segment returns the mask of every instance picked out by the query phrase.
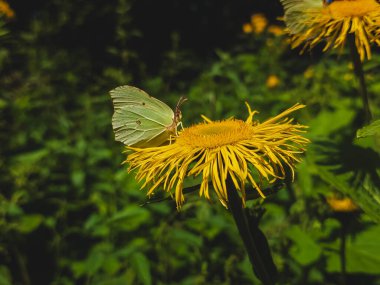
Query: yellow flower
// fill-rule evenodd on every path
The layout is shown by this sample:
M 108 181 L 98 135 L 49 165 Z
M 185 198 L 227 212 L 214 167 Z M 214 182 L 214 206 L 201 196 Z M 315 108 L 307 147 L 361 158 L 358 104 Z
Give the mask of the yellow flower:
M 244 33 L 248 34 L 251 33 L 252 33 L 253 29 L 252 25 L 249 23 L 245 23 L 242 28 Z
M 304 78 L 309 79 L 310 79 L 314 76 L 314 72 L 315 73 L 313 68 L 312 67 L 308 67 L 305 71 L 303 75 L 304 75 Z
M 273 75 L 269 75 L 266 81 L 266 86 L 269 88 L 274 88 L 278 86 L 280 82 L 280 80 L 277 76 L 272 74 Z
M 285 12 L 285 21 L 288 28 L 288 32 L 292 35 L 292 46 L 293 48 L 304 44 L 304 48 L 312 48 L 324 39 L 326 43 L 324 51 L 333 48 L 343 47 L 348 35 L 351 34 L 355 37 L 355 44 L 362 61 L 366 56 L 369 60 L 371 56 L 370 43 L 375 43 L 380 46 L 380 4 L 375 0 L 336 0 L 328 4 L 321 0 L 281 0 L 284 6 Z
M 268 22 L 266 18 L 263 14 L 255 14 L 251 16 L 251 23 L 253 31 L 255 34 L 259 34 L 263 32 L 267 26 L 268 24 Z
M 329 205 L 333 211 L 338 212 L 351 212 L 356 211 L 359 209 L 357 205 L 349 198 L 348 197 L 340 198 L 334 195 L 335 196 L 328 196 L 326 200 Z
M 268 28 L 268 32 L 276 36 L 280 36 L 284 34 L 285 32 L 283 28 L 277 25 L 270 25 Z
M 200 187 L 199 195 L 210 199 L 209 187 L 211 182 L 212 187 L 222 204 L 227 207 L 227 186 L 229 182 L 235 189 L 241 193 L 243 202 L 245 202 L 245 183 L 249 183 L 255 187 L 262 197 L 265 197 L 261 190 L 261 182 L 265 179 L 268 183 L 272 183 L 277 179 L 285 179 L 285 168 L 289 169 L 294 179 L 294 163 L 300 161 L 299 155 L 304 152 L 304 146 L 310 141 L 299 134 L 305 132 L 306 126 L 294 124 L 292 119 L 285 117 L 290 113 L 305 106 L 297 104 L 278 115 L 261 123 L 252 120 L 257 111 L 252 111 L 247 103 L 249 115 L 246 121 L 235 119 L 219 121 L 211 121 L 207 118 L 205 122 L 184 129 L 171 144 L 158 147 L 144 148 L 127 147 L 131 152 L 124 163 L 129 163 L 129 171 L 137 169 L 136 179 L 143 182 L 142 189 L 149 185 L 148 196 L 152 195 L 157 188 L 162 187 L 164 191 L 174 192 L 178 210 L 184 202 L 183 186 L 185 178 L 201 176 L 202 180 Z
M 10 7 L 8 3 L 2 0 L 0 0 L 0 15 L 3 14 L 8 18 L 9 18 L 9 19 L 14 17 L 14 12 Z

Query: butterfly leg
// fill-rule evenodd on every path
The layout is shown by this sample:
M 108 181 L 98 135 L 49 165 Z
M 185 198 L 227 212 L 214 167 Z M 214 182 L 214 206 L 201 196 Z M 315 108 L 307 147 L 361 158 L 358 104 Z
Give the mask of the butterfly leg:
M 174 134 L 176 135 L 170 135 L 169 138 L 169 144 L 171 144 L 173 143 L 171 142 L 176 140 L 174 139 L 178 137 L 178 133 Z

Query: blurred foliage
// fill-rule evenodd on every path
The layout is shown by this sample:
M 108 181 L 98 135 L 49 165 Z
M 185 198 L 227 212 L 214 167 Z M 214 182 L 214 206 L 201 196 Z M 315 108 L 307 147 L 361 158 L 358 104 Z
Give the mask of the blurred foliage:
M 182 212 L 175 211 L 175 203 L 167 201 L 140 206 L 146 199 L 144 191 L 139 191 L 132 174 L 127 174 L 122 146 L 114 141 L 111 125 L 112 108 L 108 90 L 123 84 L 136 85 L 173 106 L 182 94 L 190 99 L 183 107 L 184 126 L 200 121 L 203 114 L 213 119 L 248 116 L 244 101 L 261 112 L 258 117 L 261 121 L 300 101 L 309 106 L 296 114 L 297 120 L 310 127 L 307 135 L 313 142 L 303 162 L 297 166 L 296 182 L 264 201 L 249 202 L 249 208 L 265 210 L 260 226 L 268 238 L 274 259 L 280 273 L 280 284 L 345 284 L 376 284 L 380 284 L 380 245 L 377 241 L 380 228 L 375 222 L 380 221 L 379 138 L 378 121 L 364 128 L 360 101 L 348 54 L 323 54 L 318 50 L 302 56 L 291 50 L 276 18 L 281 15 L 279 1 L 244 1 L 240 4 L 227 1 L 145 1 L 123 0 L 101 1 L 14 1 L 15 19 L 0 19 L 0 284 L 42 284 L 97 284 L 101 285 L 136 284 L 258 284 L 229 213 L 217 203 L 211 204 L 198 198 L 196 194 L 188 194 Z M 374 118 L 379 118 L 380 56 L 376 55 L 364 65 Z M 339 214 L 328 207 L 325 198 L 330 192 L 350 197 L 362 210 Z M 267 17 L 266 25 L 258 33 L 244 27 L 256 10 Z M 346 236 L 345 277 L 342 273 L 341 235 Z

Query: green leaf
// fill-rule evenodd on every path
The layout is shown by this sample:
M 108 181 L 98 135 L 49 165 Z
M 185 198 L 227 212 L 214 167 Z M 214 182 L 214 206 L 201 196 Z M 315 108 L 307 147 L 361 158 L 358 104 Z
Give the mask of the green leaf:
M 121 267 L 121 263 L 116 257 L 112 256 L 109 256 L 105 258 L 103 266 L 104 271 L 109 275 L 114 275 Z
M 72 172 L 71 176 L 71 180 L 74 186 L 79 188 L 83 186 L 85 181 L 85 173 L 83 171 L 79 170 L 76 170 Z
M 6 36 L 4 35 L 8 34 L 9 31 L 4 29 L 0 29 L 0 37 L 2 36 Z
M 311 134 L 314 137 L 324 137 L 329 135 L 327 134 L 333 133 L 340 129 L 345 128 L 352 121 L 356 114 L 354 110 L 346 107 L 351 104 L 349 100 L 342 99 L 339 105 L 335 106 L 336 108 L 332 110 L 327 109 L 323 109 L 317 116 L 307 123 L 312 131 Z M 333 124 L 330 122 L 334 122 Z
M 139 280 L 145 285 L 151 285 L 152 281 L 150 269 L 150 265 L 149 261 L 144 254 L 137 252 L 131 256 L 131 259 L 133 267 L 136 271 Z
M 101 237 L 106 236 L 108 235 L 110 231 L 109 226 L 108 224 L 104 223 L 104 218 L 98 214 L 92 214 L 87 220 L 84 224 L 84 228 L 85 230 L 90 232 L 94 236 Z
M 105 256 L 104 252 L 98 251 L 93 251 L 88 257 L 84 264 L 84 269 L 87 274 L 92 275 L 96 273 L 102 266 L 104 262 L 105 258 Z
M 246 255 L 242 261 L 237 265 L 244 275 L 245 278 L 249 279 L 251 283 L 248 284 L 261 284 L 261 283 L 258 278 L 257 278 L 253 272 L 252 267 L 252 265 L 249 259 L 248 255 Z
M 148 210 L 144 208 L 138 206 L 132 205 L 134 206 L 129 206 L 124 209 L 121 211 L 114 214 L 108 221 L 108 223 L 109 223 L 125 230 L 133 230 L 144 224 L 148 224 L 150 215 Z
M 0 109 L 4 109 L 8 104 L 8 102 L 6 100 L 2 99 L 0 99 Z
M 290 249 L 289 254 L 298 262 L 302 265 L 309 265 L 319 259 L 321 255 L 322 251 L 321 247 L 307 234 L 298 226 L 292 226 L 286 231 L 286 235 L 293 241 L 293 245 Z
M 372 182 L 368 176 L 365 177 L 362 184 L 356 188 L 352 187 L 348 181 L 350 177 L 349 175 L 337 175 L 322 168 L 319 168 L 321 177 L 327 182 L 328 182 L 337 189 L 346 194 L 358 204 L 360 208 L 364 210 L 374 221 L 380 222 L 380 189 L 375 186 Z
M 317 195 L 317 194 L 314 188 L 313 190 L 312 176 L 310 172 L 309 166 L 306 161 L 303 161 L 297 165 L 297 181 L 303 191 L 306 195 Z
M 49 154 L 49 150 L 45 149 L 41 148 L 43 149 L 40 149 L 29 152 L 22 153 L 14 157 L 14 161 L 20 164 L 25 165 L 25 164 L 32 165 L 38 162 Z
M 147 239 L 141 238 L 136 238 L 129 241 L 128 245 L 119 249 L 115 252 L 115 256 L 119 257 L 123 259 L 129 258 L 130 255 L 137 251 L 140 251 L 149 247 Z
M 38 214 L 33 214 L 31 215 L 23 216 L 19 221 L 17 224 L 17 230 L 22 233 L 29 233 L 36 229 L 41 223 L 43 220 L 43 216 Z
M 85 260 L 73 264 L 72 267 L 76 276 L 80 276 L 85 275 L 91 276 L 100 271 L 104 265 L 107 259 L 107 257 L 112 250 L 112 245 L 109 243 L 98 243 L 93 247 Z
M 380 226 L 376 225 L 358 234 L 347 237 L 346 246 L 346 268 L 347 272 L 352 273 L 380 274 L 380 244 L 378 241 L 380 234 Z M 339 272 L 341 269 L 339 253 L 339 241 L 337 241 L 333 244 L 329 246 L 331 250 L 326 251 L 327 261 L 327 270 L 330 272 Z
M 342 144 L 320 143 L 318 147 L 309 148 L 309 152 L 315 152 L 312 156 L 314 160 L 316 172 L 323 180 L 337 190 L 347 195 L 364 211 L 375 221 L 380 222 L 380 178 L 379 174 L 380 164 L 380 158 L 379 154 L 369 148 L 365 148 L 350 144 Z
M 181 244 L 183 244 L 192 245 L 196 247 L 201 247 L 202 245 L 202 237 L 201 237 L 190 232 L 185 230 L 179 229 L 174 229 L 171 231 L 171 235 L 172 239 Z
M 370 136 L 380 135 L 380 120 L 376 120 L 369 125 L 357 130 L 356 137 L 358 138 L 362 138 Z
M 0 285 L 11 285 L 13 284 L 12 281 L 10 272 L 8 268 L 4 266 L 0 266 Z
M 98 282 L 97 282 L 93 285 L 120 285 L 133 284 L 128 276 L 121 276 L 123 277 L 111 278 L 108 277 L 107 280 L 102 280 Z

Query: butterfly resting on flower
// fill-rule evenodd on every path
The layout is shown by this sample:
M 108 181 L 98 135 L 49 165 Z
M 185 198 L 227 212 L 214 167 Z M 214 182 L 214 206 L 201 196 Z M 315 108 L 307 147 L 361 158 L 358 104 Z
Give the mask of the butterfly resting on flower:
M 113 102 L 114 112 L 112 119 L 112 124 L 115 135 L 115 140 L 119 141 L 128 146 L 139 147 L 150 147 L 163 145 L 177 135 L 177 127 L 181 124 L 182 114 L 179 108 L 183 102 L 187 100 L 185 97 L 181 97 L 176 106 L 174 111 L 167 105 L 161 101 L 149 95 L 144 91 L 132 86 L 124 85 L 109 91 Z

